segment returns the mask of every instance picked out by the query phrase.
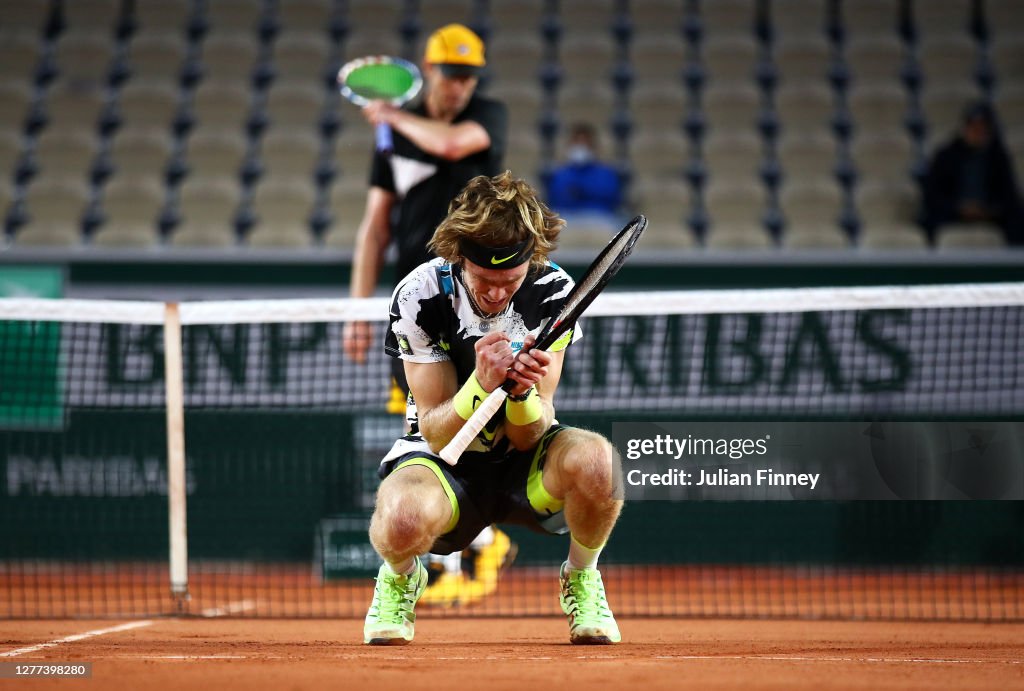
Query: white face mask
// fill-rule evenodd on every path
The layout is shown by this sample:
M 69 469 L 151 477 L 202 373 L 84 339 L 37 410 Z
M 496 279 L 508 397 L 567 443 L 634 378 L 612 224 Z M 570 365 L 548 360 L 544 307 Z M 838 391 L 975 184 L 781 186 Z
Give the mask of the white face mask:
M 582 144 L 575 144 L 568 147 L 567 156 L 569 162 L 575 165 L 584 165 L 592 161 L 594 157 L 593 153 L 590 148 Z

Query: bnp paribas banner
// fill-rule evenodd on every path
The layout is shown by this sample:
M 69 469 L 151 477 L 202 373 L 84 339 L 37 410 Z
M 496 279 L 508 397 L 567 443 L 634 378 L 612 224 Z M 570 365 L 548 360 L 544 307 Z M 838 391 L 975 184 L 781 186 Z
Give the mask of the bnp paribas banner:
M 0 321 L 0 400 L 0 427 L 51 427 L 60 425 L 63 417 L 63 395 L 60 372 L 61 331 L 59 324 L 10 321 Z M 0 298 L 57 298 L 63 295 L 63 271 L 57 268 L 47 267 L 20 267 L 0 266 Z
M 584 319 L 582 339 L 568 349 L 556 406 L 563 413 L 641 412 L 719 418 L 724 415 L 835 416 L 856 419 L 874 415 L 1016 416 L 1024 412 L 1024 309 L 977 307 L 701 315 L 623 316 Z M 368 364 L 353 363 L 341 353 L 341 324 L 311 323 L 307 324 L 241 324 L 188 326 L 183 330 L 184 372 L 187 407 L 301 407 L 359 412 L 380 410 L 386 395 L 389 373 L 386 354 L 374 349 Z M 162 406 L 163 393 L 162 328 L 148 325 L 64 324 L 60 331 L 65 376 L 65 402 L 72 406 Z M 0 354 L 6 375 L 54 367 L 54 329 L 39 325 L 9 326 L 26 342 L 32 331 L 37 361 L 11 360 L 11 350 Z

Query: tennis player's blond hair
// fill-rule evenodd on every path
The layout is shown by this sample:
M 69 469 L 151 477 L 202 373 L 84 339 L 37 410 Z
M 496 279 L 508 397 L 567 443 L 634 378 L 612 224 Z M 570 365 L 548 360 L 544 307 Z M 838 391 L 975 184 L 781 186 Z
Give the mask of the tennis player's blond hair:
M 428 245 L 430 250 L 447 261 L 455 263 L 461 261 L 460 242 L 464 238 L 488 247 L 506 247 L 520 243 L 532 236 L 533 248 L 530 261 L 531 269 L 537 269 L 545 264 L 549 253 L 557 247 L 558 236 L 566 223 L 538 199 L 536 192 L 526 181 L 513 177 L 509 170 L 494 177 L 481 175 L 471 179 L 461 193 L 451 202 L 446 218 L 440 223 Z

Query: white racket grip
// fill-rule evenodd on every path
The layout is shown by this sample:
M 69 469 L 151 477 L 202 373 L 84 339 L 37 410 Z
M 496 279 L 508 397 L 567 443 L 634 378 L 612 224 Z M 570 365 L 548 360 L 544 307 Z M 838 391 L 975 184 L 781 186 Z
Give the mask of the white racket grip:
M 507 398 L 508 394 L 503 388 L 499 387 L 488 395 L 447 445 L 439 453 L 440 457 L 447 463 L 452 466 L 456 465 L 461 455 L 477 435 L 498 410 Z

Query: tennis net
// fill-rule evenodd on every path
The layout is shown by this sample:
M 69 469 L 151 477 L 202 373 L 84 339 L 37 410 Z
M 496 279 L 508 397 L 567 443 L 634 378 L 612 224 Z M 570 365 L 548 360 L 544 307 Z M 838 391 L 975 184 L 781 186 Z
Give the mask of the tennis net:
M 388 413 L 389 363 L 377 347 L 363 365 L 343 357 L 341 332 L 348 320 L 368 321 L 382 341 L 387 300 L 299 300 L 184 303 L 0 299 L 0 462 L 4 467 L 0 507 L 0 617 L 111 617 L 182 613 L 204 616 L 362 617 L 379 561 L 365 538 L 380 458 L 403 429 L 403 416 Z M 612 425 L 621 421 L 1024 420 L 1024 283 L 945 286 L 617 293 L 603 295 L 583 319 L 584 338 L 569 349 L 556 403 L 560 421 L 612 434 Z M 629 501 L 601 562 L 612 605 L 620 616 L 641 615 L 986 620 L 1021 620 L 1024 612 L 1024 502 L 991 499 L 972 501 Z M 489 597 L 457 607 L 424 609 L 426 615 L 541 615 L 558 613 L 556 575 L 567 541 L 511 527 L 519 555 Z

